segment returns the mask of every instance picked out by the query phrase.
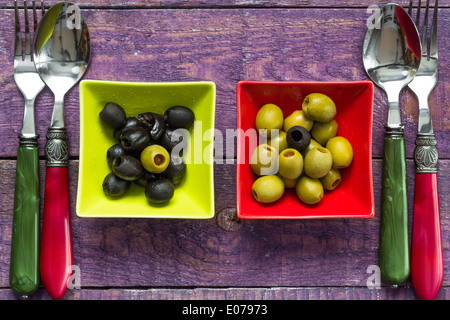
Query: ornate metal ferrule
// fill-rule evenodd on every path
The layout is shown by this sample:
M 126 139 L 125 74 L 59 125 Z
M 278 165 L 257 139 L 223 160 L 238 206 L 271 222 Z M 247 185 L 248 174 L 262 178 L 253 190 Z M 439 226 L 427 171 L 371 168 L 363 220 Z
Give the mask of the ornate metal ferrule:
M 414 154 L 414 159 L 416 166 L 416 173 L 437 173 L 438 152 L 436 147 L 437 143 L 436 139 L 434 134 L 421 134 L 419 133 L 416 138 L 415 142 L 416 146 Z
M 68 166 L 69 154 L 68 149 L 66 128 L 49 128 L 47 134 L 47 140 L 45 148 L 46 164 L 47 167 L 63 167 Z
M 385 126 L 385 131 L 386 135 L 393 136 L 403 136 L 404 132 L 404 125 L 402 124 L 397 125 L 399 126 Z
M 38 138 L 39 136 L 37 135 L 33 137 L 27 137 L 21 134 L 17 137 L 19 137 L 19 145 L 22 146 L 28 146 L 37 147 L 38 145 Z

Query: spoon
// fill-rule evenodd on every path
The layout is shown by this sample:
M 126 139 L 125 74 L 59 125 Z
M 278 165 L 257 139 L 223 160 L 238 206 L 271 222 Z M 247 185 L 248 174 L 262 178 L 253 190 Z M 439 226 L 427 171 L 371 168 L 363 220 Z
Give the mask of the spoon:
M 379 16 L 374 28 L 368 28 L 365 35 L 363 47 L 363 63 L 366 71 L 371 80 L 386 92 L 388 103 L 388 120 L 385 128 L 382 191 L 380 249 L 379 260 L 381 275 L 386 282 L 397 285 L 407 279 L 410 273 L 409 258 L 408 216 L 407 191 L 406 164 L 404 133 L 404 124 L 402 124 L 399 103 L 399 95 L 402 90 L 414 77 L 420 64 L 421 54 L 421 47 L 419 35 L 413 22 L 405 10 L 396 4 L 387 4 L 380 9 Z
M 47 140 L 45 148 L 46 162 L 46 174 L 42 231 L 40 266 L 42 280 L 49 294 L 53 299 L 58 300 L 64 296 L 68 286 L 68 281 L 72 274 L 73 256 L 72 247 L 68 165 L 69 157 L 64 115 L 64 98 L 66 93 L 78 82 L 85 72 L 89 62 L 90 52 L 90 40 L 87 26 L 77 6 L 67 2 L 60 2 L 51 7 L 40 21 L 34 43 L 34 62 L 37 70 L 42 79 L 53 93 L 55 100 L 50 126 L 47 132 Z

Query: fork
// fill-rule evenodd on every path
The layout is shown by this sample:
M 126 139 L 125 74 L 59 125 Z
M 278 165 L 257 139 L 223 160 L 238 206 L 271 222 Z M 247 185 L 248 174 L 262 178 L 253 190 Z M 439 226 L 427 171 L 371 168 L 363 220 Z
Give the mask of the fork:
M 10 275 L 9 279 L 11 288 L 17 293 L 23 296 L 27 296 L 37 290 L 40 281 L 39 266 L 39 221 L 40 199 L 39 167 L 38 136 L 35 129 L 34 108 L 34 102 L 39 93 L 44 89 L 45 85 L 38 74 L 32 61 L 30 27 L 28 19 L 28 12 L 26 0 L 24 1 L 25 39 L 25 49 L 22 48 L 22 37 L 17 0 L 14 1 L 15 16 L 14 69 L 14 81 L 25 99 L 25 105 L 22 128 L 19 138 L 17 157 L 14 203 L 13 223 L 11 243 L 10 270 Z M 34 31 L 37 26 L 37 17 L 35 1 L 33 1 L 33 11 Z M 45 10 L 42 1 L 41 6 L 43 15 Z
M 437 83 L 438 75 L 438 54 L 437 31 L 438 0 L 435 1 L 434 11 L 431 29 L 429 51 L 428 47 L 428 23 L 429 1 L 427 0 L 424 21 L 422 31 L 422 56 L 419 68 L 413 81 L 409 83 L 409 87 L 417 97 L 419 105 L 418 132 L 415 142 L 416 146 L 414 156 L 416 168 L 411 251 L 411 281 L 419 298 L 429 300 L 435 299 L 440 289 L 443 279 L 443 259 L 441 233 L 437 172 L 438 152 L 436 146 L 437 142 L 434 135 L 428 102 L 428 98 Z M 416 27 L 419 28 L 420 21 L 421 1 L 419 0 L 416 19 Z M 408 14 L 412 16 L 412 0 L 410 0 Z

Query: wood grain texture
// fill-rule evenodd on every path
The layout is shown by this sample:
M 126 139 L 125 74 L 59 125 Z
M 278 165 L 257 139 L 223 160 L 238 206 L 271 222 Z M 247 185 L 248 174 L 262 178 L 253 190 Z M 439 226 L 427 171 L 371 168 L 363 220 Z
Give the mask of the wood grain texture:
M 74 260 L 81 272 L 81 287 L 143 288 L 156 287 L 343 287 L 351 288 L 365 287 L 368 276 L 367 267 L 378 264 L 380 204 L 380 189 L 375 188 L 376 211 L 374 219 L 294 220 L 244 220 L 242 228 L 233 232 L 227 232 L 217 226 L 215 219 L 203 220 L 121 219 L 82 219 L 75 216 L 75 197 L 72 197 L 72 217 Z M 0 198 L 2 205 L 0 216 L 0 287 L 8 287 L 9 254 L 10 246 L 13 202 L 8 191 L 14 186 L 15 161 L 3 159 L 0 163 L 0 172 L 3 176 Z M 441 219 L 445 266 L 443 287 L 449 287 L 450 237 L 449 201 L 446 195 L 450 191 L 448 184 L 444 183 L 448 176 L 450 161 L 444 160 L 439 163 Z M 215 169 L 216 183 L 216 210 L 235 206 L 235 165 L 217 165 Z M 71 194 L 74 195 L 77 183 L 77 161 L 71 161 L 69 169 L 71 176 Z M 412 202 L 414 174 L 412 161 L 408 161 L 409 196 Z M 375 186 L 380 186 L 381 160 L 375 160 L 373 164 Z M 406 287 L 412 286 L 407 280 Z
M 79 145 L 78 86 L 66 96 L 66 118 L 71 159 L 69 166 L 74 253 L 75 263 L 81 271 L 81 290 L 69 290 L 64 299 L 169 299 L 247 299 L 412 300 L 417 298 L 409 280 L 396 289 L 383 282 L 380 291 L 366 288 L 368 266 L 378 264 L 381 195 L 382 149 L 387 112 L 385 95 L 379 88 L 375 88 L 373 134 L 373 167 L 376 211 L 374 219 L 302 220 L 244 220 L 240 226 L 227 231 L 218 225 L 217 218 L 206 220 L 121 219 L 83 219 L 75 216 Z M 315 80 L 330 81 L 367 79 L 361 60 L 362 42 L 369 14 L 365 9 L 372 4 L 381 5 L 389 1 L 323 0 L 319 1 L 217 0 L 163 0 L 159 1 L 131 0 L 87 0 L 79 3 L 89 26 L 92 40 L 92 60 L 85 78 L 90 79 L 155 82 L 209 80 L 217 85 L 216 127 L 223 132 L 236 127 L 236 83 L 240 80 Z M 12 72 L 13 32 L 13 1 L 0 0 L 0 105 L 0 135 L 2 139 L 0 153 L 0 300 L 17 299 L 8 284 L 14 181 L 18 140 L 23 111 L 23 100 L 14 83 Z M 449 65 L 441 58 L 438 85 L 429 98 L 440 157 L 438 175 L 440 191 L 441 221 L 445 265 L 443 286 L 437 299 L 450 300 L 450 247 L 449 186 L 447 182 L 450 170 L 448 93 L 449 89 Z M 236 166 L 232 163 L 215 165 L 216 214 L 224 209 L 233 209 L 236 204 Z M 417 102 L 410 91 L 405 90 L 400 99 L 405 123 L 407 157 L 412 159 L 417 121 Z M 47 89 L 37 100 L 36 118 L 42 157 L 45 137 L 53 105 L 53 96 Z M 450 52 L 448 37 L 444 31 L 450 19 L 450 0 L 440 2 L 439 41 L 439 57 L 447 57 Z M 408 159 L 408 201 L 412 204 L 414 180 L 414 163 Z M 38 300 L 51 299 L 42 287 L 32 298 Z M 42 188 L 44 179 L 44 161 L 40 160 Z M 406 6 L 408 0 L 396 1 Z M 410 223 L 412 219 L 412 208 L 410 204 Z
M 217 96 L 216 127 L 223 132 L 236 127 L 236 83 L 240 80 L 308 80 L 331 81 L 367 79 L 361 61 L 362 40 L 365 30 L 366 11 L 361 9 L 343 9 L 331 14 L 329 10 L 319 9 L 264 9 L 146 10 L 101 10 L 93 9 L 83 11 L 90 29 L 92 41 L 92 60 L 85 78 L 91 79 L 158 82 L 207 80 L 214 81 L 217 86 Z M 14 83 L 12 72 L 13 10 L 0 10 L 0 78 L 0 104 L 11 107 L 0 109 L 0 135 L 3 139 L 3 147 L 0 151 L 0 157 L 10 158 L 15 156 L 23 112 L 23 100 Z M 441 158 L 449 158 L 450 122 L 450 112 L 447 107 L 449 67 L 441 59 L 438 85 L 429 98 L 433 122 Z M 400 98 L 405 128 L 407 157 L 411 158 L 413 154 L 418 112 L 417 102 L 410 90 L 406 89 Z M 66 96 L 66 119 L 69 138 L 70 155 L 77 158 L 79 151 L 79 140 L 78 87 L 76 86 Z M 374 101 L 373 144 L 373 157 L 382 157 L 384 126 L 387 119 L 387 106 L 384 93 L 376 87 Z M 41 157 L 53 104 L 53 97 L 48 90 L 38 97 L 36 119 L 40 139 Z M 441 9 L 439 27 L 443 31 L 450 20 L 450 10 Z M 440 55 L 444 57 L 450 54 L 449 41 L 440 41 Z
M 104 7 L 121 9 L 126 8 L 208 8 L 212 7 L 225 8 L 233 7 L 238 8 L 245 8 L 249 7 L 254 8 L 297 8 L 320 7 L 345 7 L 366 8 L 371 5 L 376 5 L 380 6 L 390 2 L 387 0 L 327 0 L 316 1 L 306 0 L 219 0 L 160 0 L 156 1 L 136 0 L 88 0 L 75 2 L 82 8 L 89 7 Z M 0 0 L 0 8 L 12 8 L 13 4 L 11 0 Z M 450 0 L 440 0 L 440 7 L 450 7 Z M 409 6 L 409 0 L 398 0 L 397 3 L 405 7 Z M 54 3 L 46 1 L 46 7 Z
M 84 288 L 81 290 L 69 290 L 64 298 L 66 300 L 159 300 L 177 300 L 189 301 L 202 300 L 225 300 L 231 303 L 235 300 L 351 300 L 416 300 L 417 298 L 412 287 L 400 287 L 396 288 L 388 287 L 382 287 L 379 289 L 369 289 L 365 287 L 312 287 L 290 288 L 276 288 L 185 288 L 175 289 L 171 288 L 137 289 L 124 289 L 110 288 L 106 289 Z M 17 299 L 17 295 L 10 290 L 6 289 L 0 289 L 0 300 L 8 300 Z M 29 299 L 36 300 L 51 300 L 45 289 L 40 289 Z M 448 287 L 443 287 L 437 297 L 437 300 L 450 300 L 450 291 Z

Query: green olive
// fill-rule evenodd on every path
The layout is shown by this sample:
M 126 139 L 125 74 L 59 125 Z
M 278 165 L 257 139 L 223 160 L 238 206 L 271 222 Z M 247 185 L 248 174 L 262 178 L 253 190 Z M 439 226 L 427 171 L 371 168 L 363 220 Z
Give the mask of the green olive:
M 275 148 L 280 152 L 287 148 L 288 148 L 288 146 L 286 138 L 286 132 L 282 131 L 280 131 L 278 135 L 275 137 L 273 137 L 267 141 L 267 144 Z
M 268 176 L 259 177 L 254 183 L 252 187 L 252 193 L 254 197 L 258 202 L 263 203 L 271 203 L 276 201 L 281 198 L 284 192 L 285 188 L 283 180 L 279 177 L 275 175 L 266 175 Z
M 349 141 L 345 138 L 341 136 L 337 136 L 329 140 L 326 147 L 330 152 L 332 156 L 333 162 L 333 168 L 344 168 L 348 167 L 351 163 L 353 159 L 353 150 L 352 146 Z
M 144 168 L 148 171 L 152 173 L 160 173 L 164 171 L 168 166 L 170 162 L 170 156 L 167 150 L 161 146 L 154 144 L 156 145 L 151 145 L 147 147 L 142 151 L 140 156 L 141 162 Z
M 311 131 L 311 136 L 318 142 L 323 146 L 325 146 L 329 139 L 330 139 L 336 136 L 338 128 L 338 126 L 337 122 L 333 119 L 327 122 L 315 122 L 315 123 Z
M 283 124 L 283 118 L 284 120 L 283 113 L 281 108 L 274 104 L 264 104 L 258 112 L 256 116 L 255 123 L 256 129 L 258 130 L 259 134 L 266 138 L 270 138 L 277 135 L 282 128 Z
M 306 155 L 310 150 L 311 150 L 316 147 L 321 147 L 322 145 L 315 140 L 313 139 L 311 139 L 309 146 L 304 150 L 302 151 L 302 155 L 304 159 Z
M 303 168 L 303 158 L 299 151 L 293 148 L 289 148 L 282 151 L 279 155 L 279 169 L 278 173 L 284 178 L 289 179 L 296 179 L 301 175 Z
M 257 175 L 261 176 L 262 175 L 268 175 L 275 174 L 278 169 L 278 151 L 276 148 L 272 147 L 267 144 L 261 144 L 255 149 L 251 157 L 250 162 L 251 167 L 253 172 Z
M 304 161 L 304 170 L 305 174 L 312 178 L 320 178 L 324 176 L 329 172 L 332 167 L 333 160 L 330 151 L 323 147 L 316 147 L 309 151 L 306 155 Z
M 339 170 L 334 168 L 332 168 L 324 177 L 320 178 L 320 180 L 324 188 L 324 189 L 329 191 L 333 190 L 340 184 L 341 180 L 341 175 Z
M 327 122 L 333 119 L 336 114 L 336 108 L 335 104 L 331 98 L 324 94 L 320 93 L 312 93 L 307 95 L 304 100 L 302 104 L 302 108 L 308 118 L 315 121 L 323 122 Z
M 305 128 L 309 131 L 310 131 L 313 126 L 314 122 L 314 121 L 308 118 L 305 114 L 303 110 L 297 110 L 290 114 L 284 121 L 284 131 L 288 131 L 291 127 L 296 126 L 301 126 Z
M 315 204 L 321 201 L 323 197 L 324 193 L 323 187 L 319 179 L 313 178 L 306 176 L 302 176 L 298 181 L 295 188 L 298 198 L 303 202 L 307 204 Z
M 295 188 L 297 181 L 297 179 L 288 179 L 281 177 L 284 183 L 285 187 L 285 189 L 291 189 Z

